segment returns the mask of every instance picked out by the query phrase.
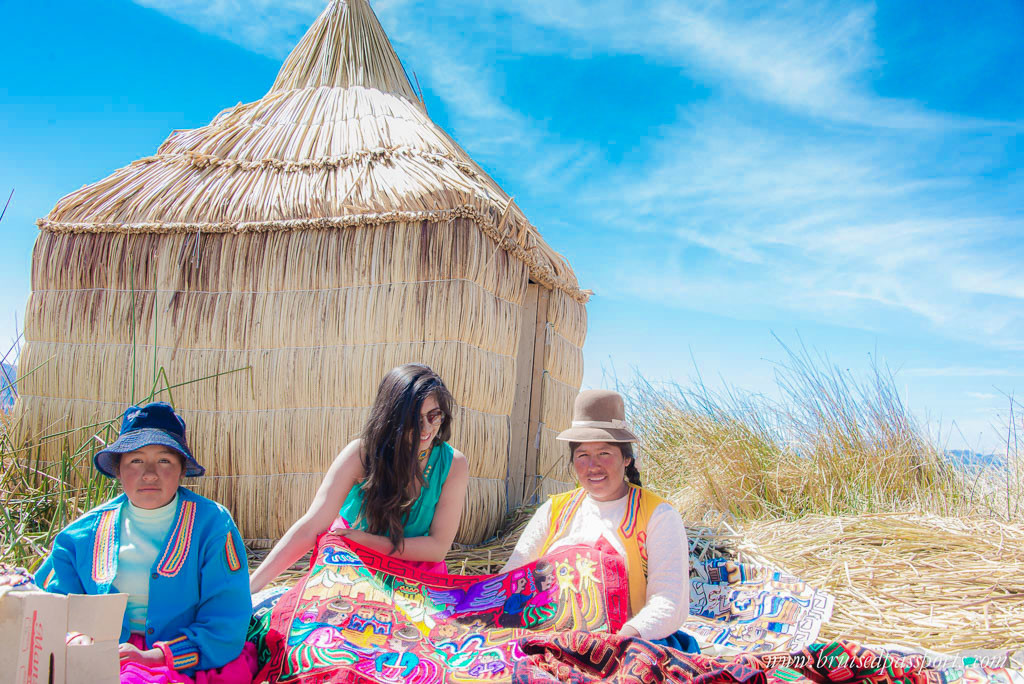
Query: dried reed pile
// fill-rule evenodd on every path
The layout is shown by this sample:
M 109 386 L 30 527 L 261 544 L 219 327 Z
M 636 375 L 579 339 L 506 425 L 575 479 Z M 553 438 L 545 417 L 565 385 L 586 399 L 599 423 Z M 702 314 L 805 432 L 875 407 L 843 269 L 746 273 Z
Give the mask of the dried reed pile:
M 771 564 L 835 595 L 834 617 L 822 629 L 821 638 L 841 637 L 868 644 L 915 644 L 944 653 L 977 648 L 1016 649 L 1024 645 L 1024 526 L 990 519 L 952 518 L 906 513 L 832 517 L 816 515 L 793 521 L 756 522 L 739 526 L 741 557 Z
M 428 363 L 447 381 L 459 406 L 453 443 L 470 457 L 472 477 L 459 540 L 472 543 L 491 536 L 505 514 L 509 480 L 528 478 L 544 492 L 566 487 L 565 482 L 533 482 L 558 451 L 550 436 L 569 425 L 572 401 L 581 381 L 588 292 L 580 290 L 568 264 L 546 244 L 513 201 L 427 114 L 366 0 L 333 0 L 285 62 L 271 90 L 261 100 L 224 110 L 206 127 L 172 133 L 157 151 L 62 199 L 38 227 L 22 360 L 25 367 L 44 366 L 23 384 L 18 412 L 25 429 L 35 434 L 108 420 L 141 394 L 152 369 L 164 368 L 173 381 L 247 369 L 174 392 L 175 403 L 190 423 L 194 449 L 209 471 L 194 488 L 228 505 L 249 540 L 273 541 L 303 512 L 331 459 L 361 428 L 380 378 L 392 367 L 412 360 Z M 540 384 L 527 415 L 537 416 L 539 456 L 525 467 L 510 455 L 521 335 L 540 326 L 544 340 Z M 530 287 L 545 291 L 539 312 L 526 312 Z

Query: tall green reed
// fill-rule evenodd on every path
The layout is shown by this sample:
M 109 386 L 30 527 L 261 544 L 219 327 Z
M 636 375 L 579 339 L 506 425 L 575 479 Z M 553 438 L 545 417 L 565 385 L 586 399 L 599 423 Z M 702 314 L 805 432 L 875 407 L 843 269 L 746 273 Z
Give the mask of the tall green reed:
M 117 438 L 122 415 L 99 416 L 89 425 L 66 425 L 61 422 L 47 426 L 40 431 L 31 431 L 25 426 L 16 405 L 14 414 L 0 414 L 0 561 L 34 569 L 48 553 L 56 534 L 82 514 L 116 495 L 119 490 L 118 482 L 101 476 L 91 465 L 95 454 Z M 153 354 L 152 382 L 140 391 L 135 383 L 137 349 L 133 313 L 132 334 L 132 387 L 125 387 L 125 407 L 157 401 L 166 401 L 174 406 L 174 389 L 243 371 L 251 371 L 251 366 L 219 372 L 174 384 L 164 367 L 158 365 Z M 47 360 L 35 367 L 18 373 L 19 386 L 51 361 Z M 17 340 L 2 360 L 19 351 Z
M 938 435 L 931 435 L 902 401 L 892 372 L 874 362 L 862 378 L 805 349 L 784 347 L 785 359 L 775 367 L 775 397 L 745 392 L 731 386 L 713 391 L 699 376 L 690 384 L 656 384 L 638 374 L 618 385 L 627 400 L 627 411 L 643 443 L 644 482 L 672 498 L 688 515 L 697 516 L 708 510 L 727 511 L 741 519 L 794 518 L 809 514 L 836 515 L 908 510 L 947 515 L 982 515 L 1013 519 L 1021 515 L 1022 486 L 1015 442 L 1007 446 L 1007 463 L 1018 463 L 1013 479 L 1009 470 L 1004 490 L 983 487 L 946 458 Z
M 0 561 L 33 569 L 48 553 L 55 535 L 80 515 L 116 495 L 119 490 L 118 482 L 102 476 L 91 466 L 95 454 L 118 437 L 121 415 L 103 417 L 90 424 L 70 427 L 52 426 L 41 434 L 28 434 L 18 418 L 0 413 Z M 173 389 L 250 369 L 246 367 L 217 373 L 181 383 L 171 384 L 164 368 L 158 366 L 153 384 L 140 396 L 126 399 L 124 407 L 162 400 L 174 404 Z M 19 380 L 28 376 L 19 374 Z

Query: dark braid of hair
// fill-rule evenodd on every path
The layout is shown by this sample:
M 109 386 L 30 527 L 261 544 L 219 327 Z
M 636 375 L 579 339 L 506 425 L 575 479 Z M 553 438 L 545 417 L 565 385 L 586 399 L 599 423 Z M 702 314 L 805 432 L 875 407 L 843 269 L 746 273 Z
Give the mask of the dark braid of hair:
M 636 465 L 636 460 L 632 443 L 621 443 L 620 446 L 622 453 L 624 459 L 629 459 L 629 463 L 625 468 L 625 474 L 628 482 L 638 487 L 642 487 L 639 471 Z
M 624 442 L 615 443 L 620 449 L 623 459 L 628 459 L 629 461 L 625 468 L 625 474 L 628 482 L 638 487 L 642 487 L 640 475 L 636 465 L 636 460 L 632 443 Z M 573 461 L 575 451 L 583 442 L 570 442 L 570 466 Z

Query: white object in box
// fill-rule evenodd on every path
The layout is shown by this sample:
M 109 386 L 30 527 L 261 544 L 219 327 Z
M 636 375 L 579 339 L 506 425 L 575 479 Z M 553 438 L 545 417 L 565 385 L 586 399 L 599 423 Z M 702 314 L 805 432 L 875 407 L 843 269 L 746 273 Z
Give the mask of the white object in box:
M 119 680 L 118 645 L 127 598 L 127 594 L 91 595 L 62 595 L 39 591 L 11 591 L 0 595 L 0 684 L 116 684 Z M 67 632 L 80 632 L 93 638 L 94 644 L 66 646 Z

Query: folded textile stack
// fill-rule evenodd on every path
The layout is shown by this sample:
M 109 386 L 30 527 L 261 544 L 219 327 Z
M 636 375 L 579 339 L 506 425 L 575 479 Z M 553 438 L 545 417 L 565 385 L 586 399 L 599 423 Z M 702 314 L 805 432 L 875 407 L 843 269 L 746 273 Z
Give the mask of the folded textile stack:
M 0 595 L 12 590 L 25 591 L 34 591 L 38 590 L 33 577 L 25 568 L 9 565 L 4 563 L 0 563 Z
M 690 617 L 682 627 L 698 639 L 702 652 L 729 655 L 745 652 L 758 653 L 799 650 L 814 643 L 822 626 L 831 616 L 834 600 L 828 593 L 814 588 L 797 578 L 766 567 L 716 558 L 708 561 L 691 561 L 691 592 Z

